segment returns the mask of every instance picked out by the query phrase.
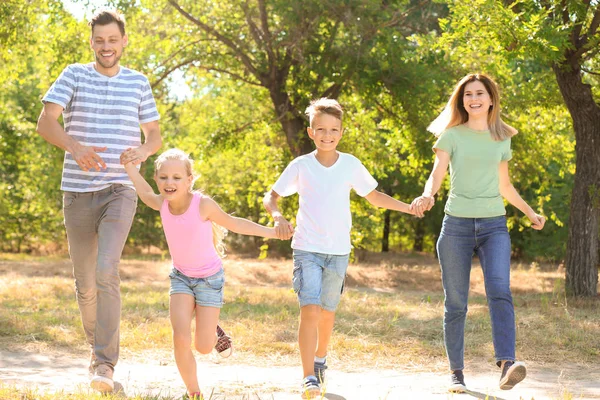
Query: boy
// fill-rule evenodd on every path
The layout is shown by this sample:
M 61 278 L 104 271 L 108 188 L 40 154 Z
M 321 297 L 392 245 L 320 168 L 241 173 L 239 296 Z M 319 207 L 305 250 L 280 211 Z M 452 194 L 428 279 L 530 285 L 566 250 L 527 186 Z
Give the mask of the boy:
M 311 398 L 320 395 L 326 364 L 327 349 L 333 329 L 336 308 L 342 294 L 351 245 L 350 240 L 351 219 L 350 204 L 350 189 L 354 189 L 360 196 L 364 197 L 374 206 L 412 214 L 409 205 L 376 190 L 377 182 L 357 158 L 349 154 L 338 152 L 336 148 L 343 134 L 342 122 L 343 110 L 337 100 L 322 98 L 312 102 L 306 111 L 310 124 L 306 131 L 317 147 L 315 152 L 293 159 L 262 201 L 275 222 L 275 228 L 279 239 L 287 239 L 293 234 L 292 246 L 294 263 L 293 286 L 300 304 L 299 345 L 303 369 L 302 398 Z M 277 205 L 278 198 L 299 192 L 299 207 L 296 231 L 282 215 Z

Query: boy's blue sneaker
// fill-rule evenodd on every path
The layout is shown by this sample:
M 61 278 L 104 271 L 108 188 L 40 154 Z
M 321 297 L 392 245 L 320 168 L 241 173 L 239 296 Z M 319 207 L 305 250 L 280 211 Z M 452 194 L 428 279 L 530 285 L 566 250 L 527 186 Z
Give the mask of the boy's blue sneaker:
M 321 393 L 321 388 L 317 379 L 315 376 L 307 376 L 303 381 L 301 390 L 303 399 L 312 400 L 318 399 Z
M 321 363 L 322 362 L 315 361 L 314 364 L 314 372 L 319 384 L 323 384 L 325 381 L 325 370 L 328 368 L 326 364 L 326 358 L 325 361 Z

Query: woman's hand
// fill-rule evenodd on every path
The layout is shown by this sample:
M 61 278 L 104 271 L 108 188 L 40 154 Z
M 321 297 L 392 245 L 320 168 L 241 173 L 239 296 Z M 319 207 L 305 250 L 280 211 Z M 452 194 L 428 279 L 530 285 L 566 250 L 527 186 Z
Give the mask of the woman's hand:
M 410 210 L 414 213 L 415 216 L 419 217 L 423 217 L 425 212 L 430 210 L 433 206 L 435 204 L 435 200 L 433 196 L 421 195 L 413 200 L 410 206 Z
M 543 216 L 538 214 L 534 214 L 530 216 L 528 214 L 528 217 L 532 224 L 531 227 L 536 230 L 542 230 L 545 224 L 546 220 L 547 219 Z

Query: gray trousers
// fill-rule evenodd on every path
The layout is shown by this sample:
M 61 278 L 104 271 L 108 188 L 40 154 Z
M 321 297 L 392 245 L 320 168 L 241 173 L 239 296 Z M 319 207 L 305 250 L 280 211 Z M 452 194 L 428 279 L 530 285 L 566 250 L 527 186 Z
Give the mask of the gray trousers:
M 117 364 L 119 353 L 119 331 L 121 307 L 120 291 L 119 264 L 122 251 L 132 224 L 137 205 L 137 194 L 132 188 L 119 184 L 114 184 L 100 191 L 83 193 L 71 192 L 64 192 L 63 199 L 64 218 L 75 281 L 76 294 L 86 338 L 95 355 L 94 366 L 105 364 L 113 368 Z

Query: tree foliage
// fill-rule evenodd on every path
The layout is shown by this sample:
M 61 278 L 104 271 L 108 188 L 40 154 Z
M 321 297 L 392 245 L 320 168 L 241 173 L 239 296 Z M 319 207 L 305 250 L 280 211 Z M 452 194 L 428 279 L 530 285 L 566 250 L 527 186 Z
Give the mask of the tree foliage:
M 307 122 L 302 112 L 312 99 L 322 96 L 337 97 L 345 108 L 345 133 L 339 149 L 358 156 L 379 182 L 379 189 L 406 202 L 420 194 L 431 169 L 433 136 L 425 129 L 443 107 L 456 81 L 466 73 L 480 71 L 493 75 L 501 86 L 504 117 L 521 132 L 513 139 L 512 181 L 524 199 L 550 218 L 543 232 L 532 232 L 525 217 L 512 207 L 507 206 L 514 256 L 560 262 L 566 258 L 576 154 L 577 130 L 558 83 L 555 69 L 594 26 L 593 1 L 586 7 L 570 2 L 519 1 L 509 4 L 492 0 L 477 0 L 473 2 L 409 0 L 379 2 L 371 0 L 289 2 L 260 0 L 189 1 L 185 0 L 133 1 L 113 1 L 125 14 L 130 41 L 121 63 L 144 73 L 150 78 L 161 115 L 164 148 L 179 147 L 193 155 L 198 176 L 196 187 L 214 198 L 226 211 L 265 224 L 270 223 L 260 200 L 292 158 L 313 148 L 305 133 Z M 19 1 L 0 4 L 3 23 L 0 27 L 0 89 L 0 153 L 0 231 L 4 251 L 27 251 L 57 243 L 64 248 L 60 186 L 62 152 L 40 139 L 33 129 L 42 104 L 38 101 L 67 63 L 92 61 L 88 46 L 89 28 L 66 12 L 59 1 Z M 423 220 L 375 209 L 357 195 L 352 197 L 354 247 L 377 251 L 433 251 L 439 231 L 448 182 L 444 184 L 435 207 Z M 152 246 L 166 249 L 158 214 L 140 203 L 129 239 L 130 246 L 141 248 Z M 583 81 L 594 95 L 598 96 L 596 36 L 587 34 L 584 47 L 590 50 L 579 55 Z M 289 252 L 289 243 L 228 235 L 229 248 L 237 250 Z M 284 214 L 293 220 L 297 208 L 297 198 L 283 199 Z M 151 157 L 141 170 L 151 182 L 154 172 Z M 570 16 L 567 24 L 558 10 L 565 3 Z M 580 41 L 573 41 L 579 28 Z

